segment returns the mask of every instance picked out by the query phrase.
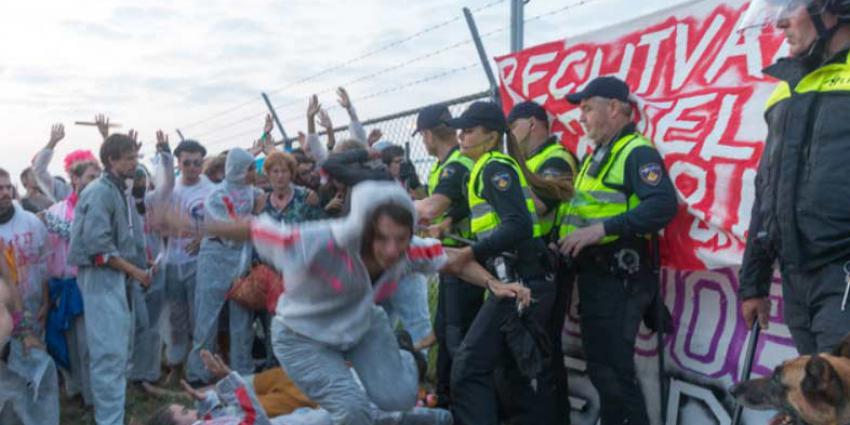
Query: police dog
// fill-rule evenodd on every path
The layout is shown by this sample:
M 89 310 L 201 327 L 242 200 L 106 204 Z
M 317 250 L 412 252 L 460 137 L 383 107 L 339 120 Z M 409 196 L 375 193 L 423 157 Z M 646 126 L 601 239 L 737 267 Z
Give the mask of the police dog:
M 850 424 L 850 335 L 848 335 L 833 353 L 799 357 L 785 362 L 776 368 L 770 377 L 748 380 L 731 388 L 730 393 L 745 407 L 757 410 L 778 410 L 779 412 L 770 423 L 774 424 L 815 425 L 835 425 Z

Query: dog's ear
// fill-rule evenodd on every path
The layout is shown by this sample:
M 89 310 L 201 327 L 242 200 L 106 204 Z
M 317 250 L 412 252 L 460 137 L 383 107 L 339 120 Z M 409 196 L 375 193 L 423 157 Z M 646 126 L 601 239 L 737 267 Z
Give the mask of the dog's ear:
M 815 355 L 810 358 L 805 367 L 805 376 L 801 384 L 801 389 L 806 399 L 812 402 L 820 402 L 829 405 L 837 406 L 842 404 L 843 392 L 843 387 L 842 382 L 836 371 L 825 358 Z
M 833 350 L 832 354 L 837 357 L 850 358 L 850 333 L 844 337 L 840 344 Z

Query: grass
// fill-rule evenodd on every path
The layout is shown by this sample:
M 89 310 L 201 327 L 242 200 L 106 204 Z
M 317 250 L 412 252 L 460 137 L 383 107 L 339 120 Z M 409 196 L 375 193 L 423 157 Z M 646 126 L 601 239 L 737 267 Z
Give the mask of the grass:
M 139 424 L 151 414 L 162 406 L 174 403 L 192 405 L 188 397 L 164 398 L 154 397 L 131 385 L 127 387 L 125 421 L 131 424 L 135 422 Z M 93 409 L 84 409 L 78 401 L 68 399 L 63 395 L 60 399 L 61 418 L 60 423 L 64 425 L 95 425 Z M 437 287 L 436 280 L 429 282 L 428 290 L 429 307 L 433 321 L 436 310 L 437 296 Z M 436 355 L 437 351 L 436 346 L 430 350 L 428 374 L 428 382 L 432 384 L 436 381 L 435 375 Z M 173 391 L 182 391 L 178 386 L 165 387 Z

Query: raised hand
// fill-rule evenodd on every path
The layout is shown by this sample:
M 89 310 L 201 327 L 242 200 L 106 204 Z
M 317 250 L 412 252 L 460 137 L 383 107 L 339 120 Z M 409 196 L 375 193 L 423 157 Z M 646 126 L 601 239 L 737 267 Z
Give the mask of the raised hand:
M 231 369 L 226 364 L 220 356 L 216 354 L 215 355 L 206 350 L 202 350 L 200 354 L 203 363 L 207 370 L 217 379 L 222 379 L 231 373 Z
M 311 120 L 315 119 L 316 115 L 320 112 L 321 108 L 321 104 L 319 103 L 317 95 L 314 94 L 309 98 L 307 114 L 309 119 Z
M 156 141 L 157 139 L 156 148 L 157 152 L 170 152 L 169 138 L 168 134 L 164 133 L 161 129 L 156 132 Z
M 333 124 L 331 119 L 329 115 L 325 109 L 321 109 L 318 114 L 319 125 L 328 130 L 333 129 Z
M 342 86 L 337 89 L 337 94 L 339 98 L 338 101 L 340 105 L 346 110 L 351 109 L 352 105 L 350 98 L 347 92 Z
M 370 147 L 379 141 L 383 136 L 383 134 L 381 130 L 376 128 L 376 129 L 371 130 L 367 138 L 367 143 Z
M 267 114 L 265 118 L 264 129 L 264 134 L 268 134 L 270 135 L 274 125 L 273 119 L 271 114 Z
M 49 142 L 48 144 L 51 149 L 55 147 L 59 141 L 61 141 L 65 136 L 64 128 L 63 124 L 59 123 L 55 124 L 51 127 L 51 132 Z
M 95 121 L 98 131 L 102 135 L 103 139 L 107 138 L 109 134 L 109 118 L 103 114 L 99 114 L 95 116 Z
M 128 132 L 128 137 L 135 143 L 137 152 L 138 151 L 140 151 L 143 143 L 138 141 L 138 133 L 135 129 L 130 129 Z

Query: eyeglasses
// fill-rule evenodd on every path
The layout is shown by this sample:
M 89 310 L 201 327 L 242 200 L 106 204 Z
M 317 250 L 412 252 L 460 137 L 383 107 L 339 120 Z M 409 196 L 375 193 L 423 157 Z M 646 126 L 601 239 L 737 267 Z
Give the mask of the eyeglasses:
M 182 166 L 187 167 L 192 166 L 197 167 L 201 167 L 203 164 L 203 160 L 198 159 L 196 160 L 188 160 L 188 159 L 182 161 Z

